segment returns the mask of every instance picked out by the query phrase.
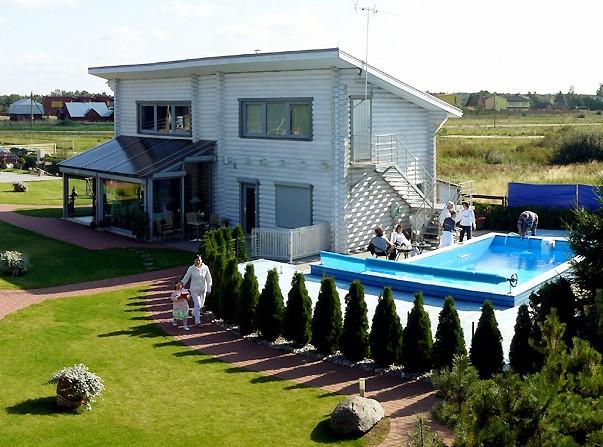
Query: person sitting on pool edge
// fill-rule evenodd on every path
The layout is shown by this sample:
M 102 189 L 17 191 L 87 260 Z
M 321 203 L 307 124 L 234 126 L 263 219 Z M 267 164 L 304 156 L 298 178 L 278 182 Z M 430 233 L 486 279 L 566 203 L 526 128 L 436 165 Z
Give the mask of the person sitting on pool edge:
M 525 211 L 520 214 L 517 224 L 519 236 L 523 237 L 527 235 L 530 230 L 531 236 L 535 236 L 536 231 L 538 223 L 538 218 L 537 214 L 531 211 Z
M 383 230 L 379 227 L 375 227 L 374 232 L 375 236 L 371 238 L 371 239 L 367 248 L 370 253 L 377 256 L 390 256 L 393 250 L 393 247 L 391 243 L 384 235 Z

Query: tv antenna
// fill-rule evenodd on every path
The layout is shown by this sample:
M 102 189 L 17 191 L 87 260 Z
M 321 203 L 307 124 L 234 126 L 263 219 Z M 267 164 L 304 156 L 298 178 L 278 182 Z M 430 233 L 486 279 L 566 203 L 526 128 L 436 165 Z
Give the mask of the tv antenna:
M 364 99 L 366 100 L 368 96 L 368 60 L 369 38 L 369 32 L 370 18 L 371 14 L 375 15 L 379 12 L 380 13 L 392 14 L 377 8 L 376 3 L 372 6 L 363 6 L 356 2 L 354 8 L 356 13 L 366 13 L 366 24 L 365 47 L 364 72 L 365 76 L 365 88 Z

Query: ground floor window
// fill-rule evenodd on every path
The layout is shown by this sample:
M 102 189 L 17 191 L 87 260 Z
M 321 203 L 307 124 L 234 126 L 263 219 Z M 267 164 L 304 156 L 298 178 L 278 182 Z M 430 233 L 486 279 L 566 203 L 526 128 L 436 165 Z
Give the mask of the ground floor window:
M 120 228 L 129 230 L 133 230 L 134 224 L 140 220 L 141 216 L 144 216 L 144 193 L 142 184 L 126 182 L 122 181 L 105 179 L 103 182 L 103 218 L 106 224 Z
M 282 184 L 275 184 L 275 201 L 276 223 L 277 227 L 294 228 L 308 226 L 312 225 L 312 185 Z

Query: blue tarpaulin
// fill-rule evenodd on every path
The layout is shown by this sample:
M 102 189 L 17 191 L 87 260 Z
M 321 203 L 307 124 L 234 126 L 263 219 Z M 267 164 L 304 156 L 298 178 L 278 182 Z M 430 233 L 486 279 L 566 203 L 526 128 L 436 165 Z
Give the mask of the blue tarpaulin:
M 508 183 L 508 206 L 535 206 L 547 208 L 564 208 L 568 209 L 578 207 L 584 208 L 592 211 L 601 207 L 601 202 L 598 200 L 599 188 L 595 186 L 583 185 L 575 185 L 559 184 L 561 185 L 545 184 Z

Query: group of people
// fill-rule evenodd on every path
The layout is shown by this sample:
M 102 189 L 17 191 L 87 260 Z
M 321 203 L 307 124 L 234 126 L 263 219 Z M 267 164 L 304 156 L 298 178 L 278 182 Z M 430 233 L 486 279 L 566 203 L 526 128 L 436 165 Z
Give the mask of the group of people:
M 402 224 L 398 224 L 393 230 L 390 240 L 386 238 L 381 227 L 376 227 L 374 230 L 374 235 L 370 241 L 368 246 L 368 250 L 371 254 L 379 256 L 386 256 L 391 260 L 395 260 L 398 255 L 398 251 L 406 249 L 412 255 L 413 248 L 409 239 L 404 233 L 404 229 Z
M 206 295 L 211 292 L 212 284 L 212 278 L 208 266 L 204 264 L 200 255 L 196 255 L 193 264 L 187 270 L 183 278 L 175 283 L 173 292 L 170 297 L 173 304 L 172 310 L 173 322 L 173 326 L 177 327 L 180 320 L 184 330 L 189 331 L 188 321 L 189 311 L 189 295 L 193 303 L 193 312 L 194 324 L 201 327 L 201 310 L 204 304 Z M 185 285 L 190 282 L 190 288 L 186 290 Z
M 474 211 L 470 207 L 469 203 L 465 201 L 461 202 L 462 208 L 457 214 L 453 201 L 448 201 L 440 216 L 440 220 L 442 227 L 442 235 L 440 241 L 440 247 L 446 247 L 454 244 L 454 235 L 457 225 L 461 228 L 459 239 L 460 242 L 463 242 L 466 236 L 469 241 L 472 237 L 472 232 L 476 227 L 476 221 Z

